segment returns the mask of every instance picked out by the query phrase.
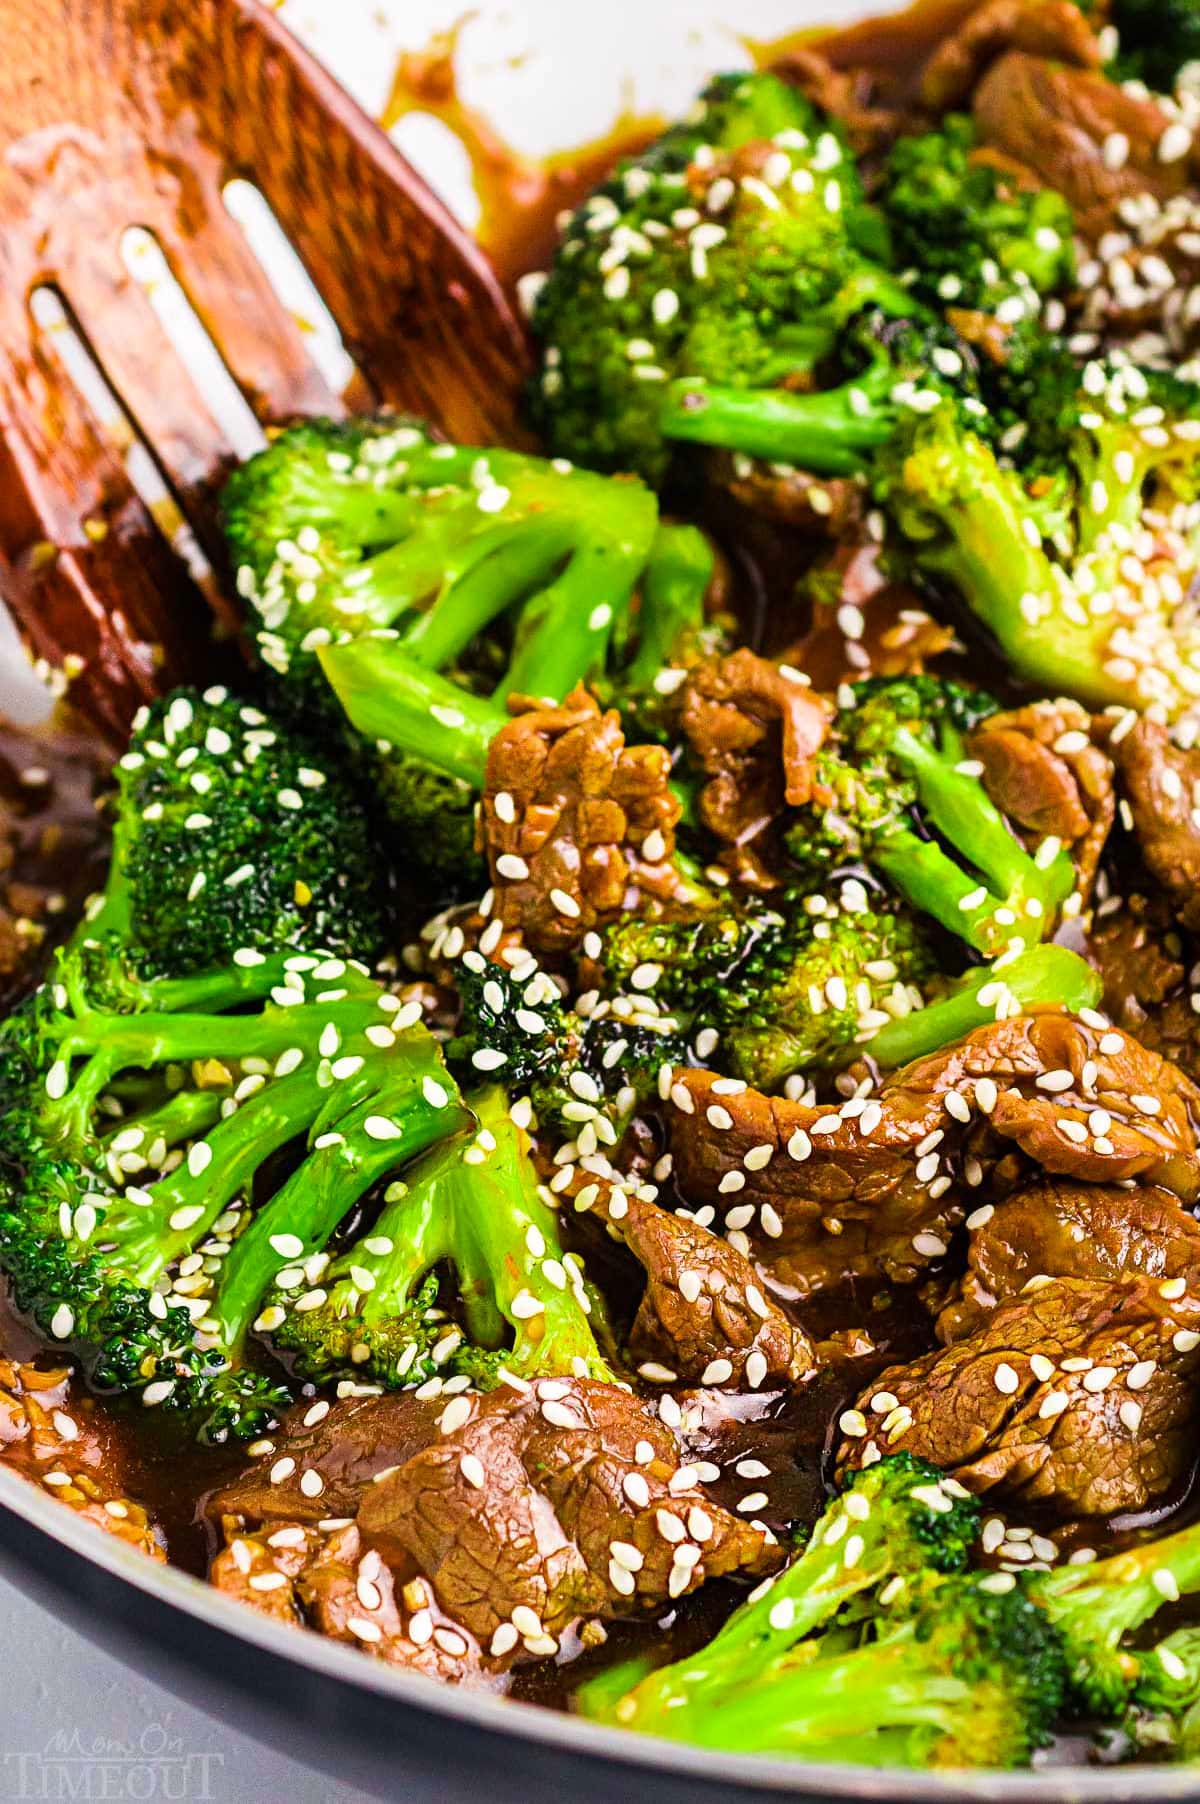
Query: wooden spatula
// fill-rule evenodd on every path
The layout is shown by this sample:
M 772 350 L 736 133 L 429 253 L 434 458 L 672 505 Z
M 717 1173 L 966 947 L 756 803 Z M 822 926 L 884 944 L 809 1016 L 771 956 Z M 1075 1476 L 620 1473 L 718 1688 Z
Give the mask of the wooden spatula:
M 304 329 L 284 306 L 222 198 L 228 180 L 242 176 L 260 189 L 332 314 L 358 370 L 355 403 L 389 403 L 419 413 L 464 442 L 513 438 L 525 340 L 485 259 L 392 144 L 257 0 L 6 0 L 0 88 L 0 581 L 9 608 L 35 656 L 77 671 L 71 697 L 105 732 L 120 734 L 138 704 L 171 683 L 213 670 L 212 613 L 131 483 L 125 460 L 67 377 L 30 304 L 40 287 L 55 291 L 204 549 L 218 558 L 213 488 L 234 449 L 121 253 L 129 227 L 150 231 L 245 398 L 264 425 L 301 413 L 342 412 L 345 402 L 322 379 Z

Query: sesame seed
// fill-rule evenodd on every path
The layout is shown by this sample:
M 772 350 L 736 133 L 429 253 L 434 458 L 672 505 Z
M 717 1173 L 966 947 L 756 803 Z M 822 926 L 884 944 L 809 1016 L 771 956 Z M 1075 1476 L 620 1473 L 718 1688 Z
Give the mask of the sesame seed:
M 1190 129 L 1181 122 L 1175 121 L 1168 126 L 1158 141 L 1157 152 L 1158 160 L 1164 164 L 1174 163 L 1189 155 L 1193 146 L 1193 135 Z
M 455 1395 L 439 1416 L 438 1425 L 441 1436 L 448 1436 L 458 1431 L 470 1420 L 472 1409 L 471 1401 L 467 1396 Z

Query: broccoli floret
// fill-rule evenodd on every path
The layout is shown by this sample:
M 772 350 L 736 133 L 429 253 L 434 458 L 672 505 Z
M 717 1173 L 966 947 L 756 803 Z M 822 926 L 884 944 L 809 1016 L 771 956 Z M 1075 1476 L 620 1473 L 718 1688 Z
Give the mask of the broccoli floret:
M 1084 1565 L 1062 1565 L 1031 1580 L 1029 1592 L 1065 1640 L 1071 1699 L 1079 1713 L 1105 1720 L 1120 1718 L 1140 1673 L 1139 1657 L 1127 1646 L 1127 1638 L 1153 1618 L 1165 1603 L 1200 1591 L 1200 1524 L 1194 1523 L 1167 1536 L 1146 1541 L 1103 1560 Z
M 953 587 L 996 640 L 1016 675 L 1040 688 L 1073 696 L 1091 706 L 1155 707 L 1173 717 L 1194 706 L 1200 695 L 1200 636 L 1180 608 L 1199 563 L 1200 386 L 1125 364 L 1088 363 L 1075 378 L 1061 351 L 1050 345 L 1017 370 L 1029 440 L 1026 467 L 1011 467 L 947 405 L 908 420 L 876 468 L 878 491 L 906 540 L 917 576 Z
M 282 691 L 319 707 L 324 698 L 312 656 L 318 646 L 383 630 L 397 632 L 419 662 L 433 670 L 453 666 L 482 634 L 522 604 L 507 669 L 494 672 L 502 695 L 515 688 L 560 697 L 602 660 L 609 641 L 623 627 L 635 584 L 652 549 L 658 519 L 654 497 L 637 481 L 615 482 L 516 452 L 438 444 L 420 423 L 381 414 L 343 422 L 309 422 L 280 434 L 268 448 L 232 473 L 223 494 L 224 521 L 239 588 L 261 618 L 258 641 L 265 663 L 291 685 Z M 594 617 L 601 599 L 609 604 L 604 618 Z
M 869 680 L 853 687 L 852 702 L 838 710 L 832 742 L 817 758 L 817 800 L 797 813 L 785 837 L 799 877 L 815 888 L 835 870 L 861 860 L 914 906 L 975 949 L 989 956 L 1037 942 L 1051 929 L 1057 911 L 1074 886 L 1071 858 L 1051 841 L 1032 855 L 1026 852 L 965 758 L 962 736 L 997 706 L 983 693 L 932 677 Z
M 1109 17 L 1119 34 L 1119 49 L 1113 74 L 1120 80 L 1139 79 L 1156 92 L 1171 93 L 1182 68 L 1200 61 L 1200 4 L 1195 0 L 1113 0 Z
M 405 868 L 446 898 L 476 886 L 483 869 L 473 847 L 474 764 L 465 775 L 389 729 L 389 656 L 424 675 L 435 716 L 444 722 L 492 699 L 499 715 L 513 691 L 559 700 L 584 678 L 604 678 L 617 694 L 649 687 L 662 664 L 682 654 L 705 625 L 705 597 L 713 567 L 712 547 L 694 528 L 660 525 L 654 495 L 635 479 L 615 480 L 515 452 L 440 445 L 416 422 L 378 415 L 343 423 L 313 422 L 290 429 L 230 477 L 224 496 L 225 524 L 239 589 L 259 616 L 258 645 L 282 707 L 348 737 L 353 758 L 401 836 Z M 368 721 L 349 710 L 349 727 L 321 667 L 327 653 L 356 658 L 373 704 Z
M 1137 1673 L 1134 1695 L 1137 1702 L 1144 1707 L 1178 1714 L 1200 1701 L 1200 1628 L 1190 1626 L 1175 1631 L 1149 1650 L 1136 1655 Z
M 937 130 L 898 140 L 887 159 L 878 200 L 891 230 L 894 252 L 900 266 L 914 271 L 916 290 L 930 305 L 949 304 L 992 311 L 999 302 L 999 291 L 1010 289 L 1043 298 L 1066 292 L 1074 283 L 1074 218 L 1068 202 L 1052 189 L 1028 187 L 975 155 L 979 137 L 970 117 L 948 114 Z
M 1200 1754 L 1200 1629 L 1188 1626 L 1174 1632 L 1150 1650 L 1136 1655 L 1137 1675 L 1130 1706 L 1121 1727 L 1135 1748 L 1151 1751 L 1156 1758 L 1193 1763 Z
M 436 1147 L 387 1189 L 381 1210 L 365 1232 L 322 1271 L 317 1302 L 300 1266 L 282 1273 L 267 1312 L 275 1343 L 302 1374 L 313 1379 L 351 1370 L 389 1388 L 419 1382 L 437 1373 L 464 1371 L 478 1383 L 495 1382 L 507 1372 L 524 1379 L 551 1376 L 613 1378 L 595 1337 L 603 1306 L 585 1281 L 579 1261 L 561 1248 L 555 1212 L 542 1200 L 522 1130 L 513 1122 L 508 1093 L 494 1086 L 473 1098 L 474 1120 L 468 1128 Z M 462 1301 L 461 1327 L 434 1307 L 437 1291 L 434 1269 L 444 1263 L 453 1267 Z
M 284 1389 L 243 1362 L 244 1339 L 259 1302 L 287 1258 L 313 1255 L 376 1179 L 457 1126 L 463 1113 L 435 1040 L 415 1025 L 397 1033 L 392 998 L 345 961 L 243 948 L 226 967 L 181 978 L 146 980 L 130 972 L 110 943 L 87 945 L 58 957 L 46 986 L 0 1030 L 0 1264 L 11 1280 L 15 1303 L 51 1341 L 76 1351 L 95 1386 L 140 1396 L 144 1404 L 192 1416 L 209 1439 L 252 1434 L 287 1400 Z M 310 1147 L 300 1166 L 263 1202 L 261 1192 L 275 1154 L 294 1141 Z M 117 1100 L 125 1077 L 133 1079 L 133 1098 L 123 1115 Z M 197 1252 L 214 1260 L 198 1276 L 189 1262 Z
M 586 1019 L 565 1007 L 557 985 L 543 971 L 524 972 L 519 982 L 506 968 L 487 963 L 478 952 L 468 951 L 455 971 L 455 985 L 460 1003 L 459 1031 L 446 1050 L 452 1067 L 474 1081 L 493 1073 L 511 1094 L 529 1096 L 539 1123 L 574 1135 L 584 1121 L 594 1121 L 605 1140 L 614 1141 L 635 1110 L 657 1094 L 662 1070 L 690 1063 L 685 1043 L 670 1019 L 646 1018 L 630 997 L 618 1000 L 618 1012 L 595 1013 Z
M 810 373 L 832 347 L 841 323 L 871 303 L 890 313 L 910 313 L 912 300 L 886 268 L 886 240 L 863 201 L 860 179 L 839 127 L 777 76 L 739 74 L 717 78 L 684 124 L 675 126 L 589 198 L 570 223 L 535 308 L 532 328 L 542 347 L 542 368 L 530 391 L 534 420 L 551 449 L 601 469 L 637 471 L 656 486 L 666 480 L 679 438 L 783 458 L 778 413 L 788 399 L 775 385 Z
M 618 988 L 628 987 L 636 972 L 654 974 L 653 997 L 693 1035 L 705 1027 L 721 1034 L 720 1051 L 713 1054 L 730 1073 L 766 1091 L 778 1090 L 789 1075 L 808 1069 L 835 1069 L 849 1061 L 883 1026 L 921 1006 L 921 987 L 937 967 L 921 925 L 905 912 L 867 906 L 854 910 L 818 895 L 787 897 L 776 906 L 719 904 L 690 916 L 624 919 L 605 932 L 602 957 L 607 980 Z
M 101 901 L 79 926 L 76 942 L 118 932 L 142 975 L 179 975 L 226 962 L 238 950 L 320 949 L 332 955 L 370 957 L 381 948 L 384 931 L 382 881 L 363 809 L 339 768 L 301 733 L 216 687 L 202 693 L 180 689 L 140 713 L 128 748 L 116 765 L 119 785 L 109 880 Z
M 748 1688 L 763 1681 L 815 1631 L 832 1623 L 841 1610 L 872 1595 L 893 1603 L 929 1575 L 959 1574 L 966 1566 L 978 1533 L 980 1508 L 966 1492 L 925 1462 L 903 1453 L 890 1455 L 855 1475 L 846 1491 L 826 1508 L 803 1550 L 784 1571 L 760 1587 L 700 1652 L 649 1674 L 630 1690 L 606 1685 L 602 1692 L 584 1689 L 580 1702 L 591 1713 L 593 1699 L 629 1727 L 687 1740 L 704 1738 L 705 1730 Z
M 1062 1700 L 1064 1663 L 1060 1639 L 1040 1611 L 1017 1589 L 998 1591 L 987 1576 L 923 1580 L 899 1607 L 875 1616 L 861 1645 L 846 1652 L 801 1646 L 779 1658 L 755 1683 L 738 1685 L 700 1718 L 653 1725 L 657 1731 L 707 1746 L 801 1755 L 813 1761 L 926 1768 L 1021 1768 L 1049 1741 Z

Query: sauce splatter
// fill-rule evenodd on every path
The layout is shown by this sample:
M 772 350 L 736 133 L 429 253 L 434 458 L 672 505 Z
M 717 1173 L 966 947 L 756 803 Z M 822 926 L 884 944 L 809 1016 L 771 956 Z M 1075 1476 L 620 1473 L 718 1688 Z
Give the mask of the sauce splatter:
M 463 100 L 459 91 L 456 60 L 463 20 L 451 30 L 434 36 L 423 49 L 403 52 L 397 64 L 381 123 L 390 129 L 407 116 L 422 114 L 436 118 L 455 134 L 469 157 L 473 184 L 481 206 L 481 219 L 476 236 L 510 291 L 521 275 L 547 266 L 556 243 L 556 218 L 565 209 L 573 209 L 608 173 L 618 160 L 643 148 L 661 131 L 664 121 L 658 116 L 622 112 L 602 138 L 542 157 L 529 157 L 510 146 L 486 117 Z

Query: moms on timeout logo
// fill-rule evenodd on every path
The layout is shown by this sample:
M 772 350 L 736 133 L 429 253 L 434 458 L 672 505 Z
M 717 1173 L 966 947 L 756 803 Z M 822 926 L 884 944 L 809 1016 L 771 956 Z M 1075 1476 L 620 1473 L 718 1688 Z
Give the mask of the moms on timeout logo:
M 149 1801 L 153 1804 L 214 1800 L 214 1777 L 224 1766 L 224 1755 L 217 1751 L 188 1749 L 161 1724 L 151 1724 L 133 1742 L 96 1736 L 85 1739 L 78 1729 L 56 1731 L 41 1751 L 5 1752 L 3 1756 L 3 1782 L 0 1795 L 3 1799 L 49 1801 L 54 1804 L 125 1804 L 129 1801 Z

